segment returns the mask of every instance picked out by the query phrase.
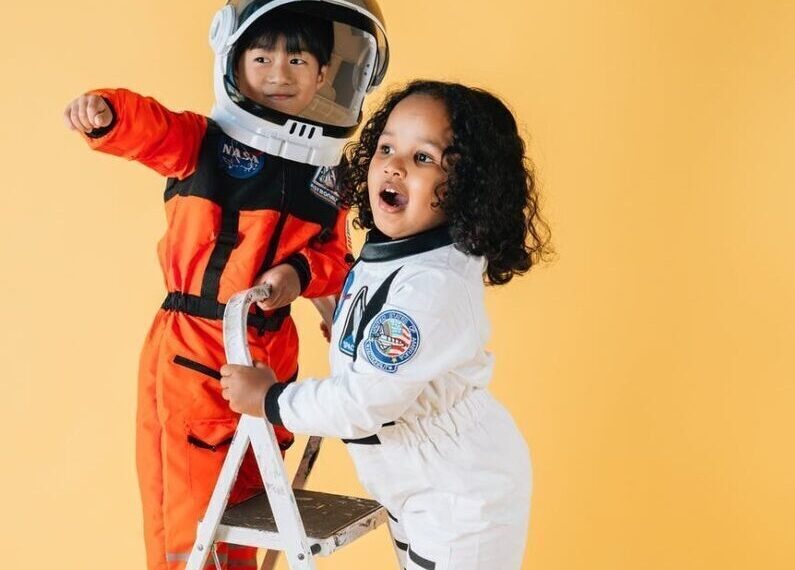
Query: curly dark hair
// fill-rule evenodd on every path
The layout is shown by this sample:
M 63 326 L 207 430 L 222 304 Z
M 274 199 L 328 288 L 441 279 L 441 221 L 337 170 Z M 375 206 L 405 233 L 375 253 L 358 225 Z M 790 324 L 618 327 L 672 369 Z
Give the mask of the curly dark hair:
M 549 226 L 540 216 L 538 194 L 532 165 L 525 154 L 525 146 L 512 113 L 501 100 L 486 91 L 454 83 L 421 80 L 412 82 L 402 89 L 392 92 L 364 126 L 358 142 L 348 144 L 338 177 L 342 204 L 357 209 L 354 224 L 357 228 L 372 229 L 374 224 L 367 188 L 368 168 L 389 115 L 399 102 L 412 95 L 429 96 L 445 104 L 453 135 L 451 145 L 444 151 L 443 165 L 447 173 L 447 182 L 436 193 L 439 207 L 444 211 L 456 247 L 466 253 L 487 258 L 486 283 L 496 285 L 507 283 L 516 275 L 522 274 L 551 254 Z

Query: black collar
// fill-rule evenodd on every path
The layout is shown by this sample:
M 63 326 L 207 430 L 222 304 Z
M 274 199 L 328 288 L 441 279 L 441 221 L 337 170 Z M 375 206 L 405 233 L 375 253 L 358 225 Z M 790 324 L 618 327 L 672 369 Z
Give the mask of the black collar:
M 449 228 L 445 225 L 409 237 L 392 240 L 376 229 L 369 230 L 366 240 L 360 254 L 360 260 L 374 262 L 389 261 L 412 255 L 418 254 L 449 245 L 453 243 Z

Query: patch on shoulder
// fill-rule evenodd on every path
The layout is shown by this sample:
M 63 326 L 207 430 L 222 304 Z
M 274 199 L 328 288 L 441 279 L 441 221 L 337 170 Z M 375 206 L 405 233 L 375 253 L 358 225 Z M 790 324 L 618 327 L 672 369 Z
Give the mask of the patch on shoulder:
M 225 135 L 219 140 L 218 153 L 218 159 L 219 165 L 226 173 L 235 178 L 240 179 L 247 179 L 253 177 L 261 171 L 264 165 L 265 159 L 264 153 L 255 149 L 250 148 L 236 140 Z
M 378 368 L 390 373 L 394 373 L 398 367 L 408 361 L 415 355 L 420 344 L 420 333 L 418 327 L 411 317 L 400 311 L 388 310 L 379 314 L 374 320 L 364 346 L 364 352 L 369 363 Z
M 313 194 L 325 202 L 339 209 L 339 193 L 336 187 L 336 172 L 334 167 L 324 166 L 320 166 L 317 170 L 310 184 L 310 189 Z

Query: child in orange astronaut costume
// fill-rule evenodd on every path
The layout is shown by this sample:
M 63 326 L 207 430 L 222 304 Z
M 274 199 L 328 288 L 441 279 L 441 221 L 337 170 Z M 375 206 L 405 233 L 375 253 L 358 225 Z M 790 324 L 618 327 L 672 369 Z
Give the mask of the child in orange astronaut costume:
M 276 2 L 268 0 L 232 0 L 215 15 L 210 40 L 216 55 L 215 80 L 216 103 L 210 119 L 192 112 L 172 112 L 153 99 L 122 89 L 97 89 L 75 99 L 65 110 L 65 122 L 82 133 L 92 149 L 143 163 L 168 178 L 164 195 L 168 228 L 157 249 L 168 293 L 147 337 L 140 361 L 137 425 L 137 463 L 144 515 L 148 570 L 172 570 L 183 567 L 193 543 L 198 520 L 203 514 L 239 418 L 221 397 L 218 370 L 225 361 L 221 322 L 225 302 L 236 292 L 267 281 L 273 295 L 249 316 L 249 343 L 254 357 L 269 364 L 280 382 L 289 382 L 297 376 L 298 335 L 290 315 L 290 303 L 299 296 L 316 297 L 338 294 L 350 262 L 345 229 L 345 210 L 338 205 L 333 172 L 344 144 L 359 124 L 364 96 L 382 81 L 388 59 L 383 20 L 376 2 L 365 0 L 350 3 L 355 9 L 330 2 Z M 220 546 L 218 555 L 225 567 L 256 569 L 255 549 Z M 231 500 L 241 500 L 262 487 L 255 463 L 247 457 Z M 282 428 L 276 432 L 283 450 L 292 443 L 292 433 Z

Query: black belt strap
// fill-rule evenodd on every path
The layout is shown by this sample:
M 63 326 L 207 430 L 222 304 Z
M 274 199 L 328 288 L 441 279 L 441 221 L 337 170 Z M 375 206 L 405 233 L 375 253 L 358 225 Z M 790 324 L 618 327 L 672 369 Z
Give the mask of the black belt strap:
M 220 227 L 213 250 L 210 256 L 204 275 L 201 291 L 201 296 L 207 299 L 213 299 L 217 298 L 222 274 L 238 242 L 239 211 L 224 208 L 221 213 Z
M 162 305 L 163 310 L 180 312 L 199 317 L 215 320 L 222 320 L 226 305 L 211 299 L 179 292 L 171 292 L 166 297 Z M 257 330 L 258 334 L 262 335 L 266 332 L 274 332 L 280 329 L 284 321 L 290 314 L 290 305 L 277 309 L 270 315 L 249 313 L 247 324 Z
M 373 434 L 364 438 L 354 439 L 347 439 L 343 438 L 341 442 L 348 444 L 371 445 L 380 445 L 381 442 L 377 434 Z M 396 422 L 392 421 L 386 423 L 381 426 L 383 427 L 394 426 Z

